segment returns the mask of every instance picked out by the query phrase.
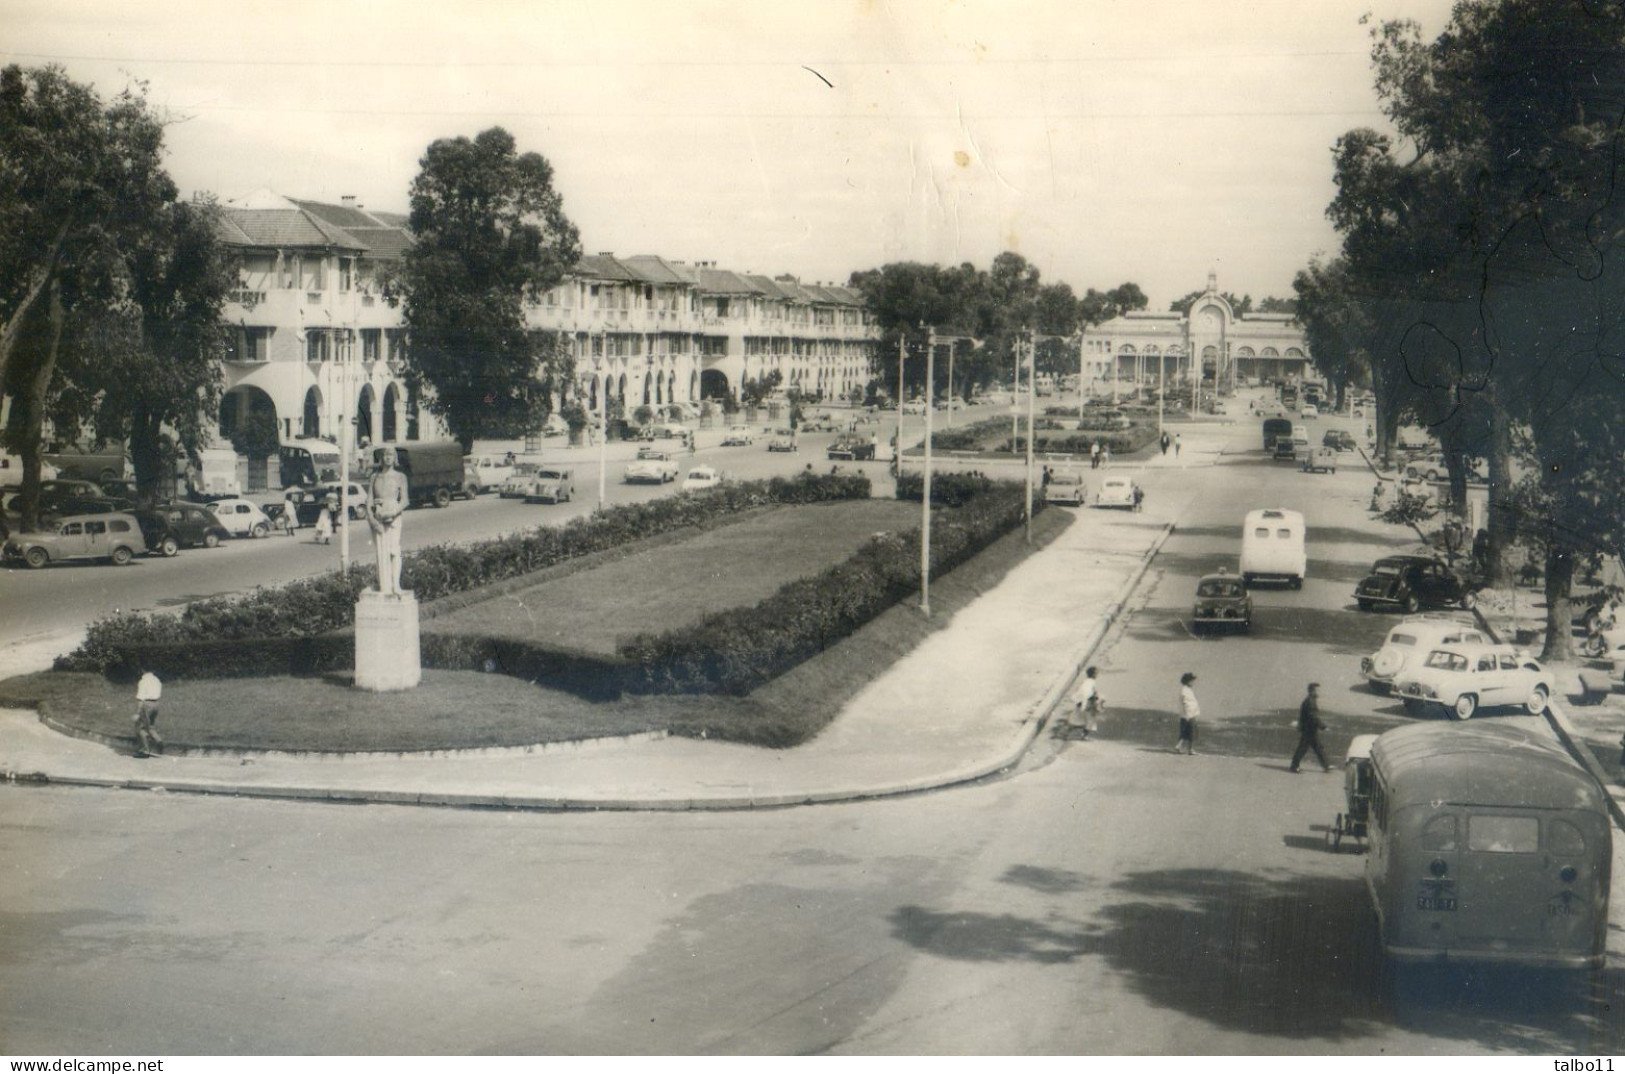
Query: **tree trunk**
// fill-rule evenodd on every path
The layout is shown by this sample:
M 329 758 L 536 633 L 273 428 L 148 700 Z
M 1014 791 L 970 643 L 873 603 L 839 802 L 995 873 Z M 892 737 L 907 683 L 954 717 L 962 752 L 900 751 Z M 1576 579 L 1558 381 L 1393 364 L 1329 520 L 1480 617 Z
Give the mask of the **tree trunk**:
M 59 281 L 53 279 L 49 286 L 49 306 L 50 330 L 49 341 L 37 366 L 29 373 L 24 390 L 24 419 L 21 448 L 23 468 L 23 480 L 19 500 L 20 528 L 23 533 L 39 529 L 39 500 L 41 476 L 43 419 L 49 387 L 57 360 L 65 318 Z
M 1511 558 L 1516 519 L 1512 514 L 1497 507 L 1505 501 L 1511 486 L 1510 474 L 1511 444 L 1510 419 L 1492 379 L 1488 387 L 1488 399 L 1491 409 L 1491 435 L 1487 497 L 1488 563 L 1489 585 L 1495 588 L 1508 588 L 1513 584 L 1514 574 Z
M 1571 594 L 1575 560 L 1572 552 L 1553 543 L 1547 553 L 1544 588 L 1547 607 L 1545 643 L 1540 659 L 1549 662 L 1571 659 L 1573 655 Z
M 144 409 L 132 415 L 129 440 L 129 449 L 139 495 L 148 502 L 156 501 L 159 497 L 164 461 L 160 433 L 160 422 L 149 412 Z
M 36 269 L 30 282 L 29 288 L 10 318 L 0 330 L 0 383 L 4 383 L 6 370 L 21 333 L 29 318 L 34 314 L 37 302 L 48 290 L 56 286 L 55 271 L 68 231 L 72 224 L 71 219 L 63 223 L 54 239 L 43 263 Z

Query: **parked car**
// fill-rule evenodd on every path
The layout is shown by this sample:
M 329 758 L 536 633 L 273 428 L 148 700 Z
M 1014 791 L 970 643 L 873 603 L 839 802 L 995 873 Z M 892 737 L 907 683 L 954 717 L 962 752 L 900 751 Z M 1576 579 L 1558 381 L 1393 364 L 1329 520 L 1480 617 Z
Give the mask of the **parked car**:
M 104 559 L 122 567 L 147 547 L 137 520 L 128 514 L 112 513 L 93 515 L 67 516 L 58 520 L 53 529 L 46 532 L 19 534 L 7 540 L 2 550 L 6 560 L 21 560 L 32 568 L 42 568 L 53 562 Z
M 97 496 L 68 499 L 56 504 L 50 514 L 54 517 L 73 515 L 120 513 L 129 513 L 136 508 L 136 503 L 120 497 Z
M 768 452 L 794 452 L 798 450 L 795 433 L 791 430 L 786 428 L 780 428 L 772 431 L 767 447 Z
M 1442 453 L 1430 452 L 1415 457 L 1408 461 L 1404 470 L 1406 478 L 1431 482 L 1448 480 L 1449 471 L 1447 461 Z M 1475 457 L 1466 457 L 1468 481 L 1487 482 L 1488 476 L 1487 462 Z
M 720 484 L 722 479 L 720 474 L 715 468 L 708 466 L 699 466 L 691 469 L 681 485 L 682 489 L 686 491 L 714 488 Z
M 41 480 L 38 504 L 42 515 L 51 516 L 64 514 L 61 508 L 67 503 L 74 500 L 102 498 L 102 489 L 93 482 L 74 479 Z M 7 489 L 3 508 L 10 513 L 18 513 L 19 486 Z
M 1381 647 L 1372 655 L 1361 659 L 1361 672 L 1371 689 L 1379 693 L 1391 692 L 1396 677 L 1437 647 L 1461 644 L 1487 644 L 1492 640 L 1473 623 L 1464 619 L 1436 614 L 1409 616 L 1391 628 Z
M 1095 498 L 1095 507 L 1119 507 L 1132 509 L 1135 504 L 1135 496 L 1138 486 L 1128 477 L 1107 477 L 1102 480 Z
M 749 446 L 753 444 L 753 437 L 750 432 L 742 428 L 732 429 L 725 433 L 721 442 L 721 447 Z
M 1300 409 L 1300 417 L 1304 419 L 1315 419 L 1319 417 L 1319 410 L 1318 406 L 1312 403 L 1304 403 Z
M 876 452 L 876 444 L 871 438 L 854 434 L 846 434 L 836 438 L 827 449 L 827 457 L 831 460 L 853 461 L 874 460 Z
M 674 481 L 678 474 L 678 466 L 668 453 L 657 453 L 652 456 L 634 461 L 625 471 L 624 480 L 628 483 L 654 483 L 661 484 Z
M 175 536 L 183 548 L 199 547 L 214 548 L 231 533 L 223 526 L 215 514 L 204 507 L 187 503 L 166 503 L 135 513 L 139 521 L 144 513 L 163 515 L 168 531 Z
M 1417 716 L 1436 707 L 1457 720 L 1467 720 L 1480 709 L 1522 706 L 1533 716 L 1544 712 L 1554 688 L 1552 675 L 1538 661 L 1510 645 L 1461 643 L 1434 648 L 1421 663 L 1395 680 L 1395 693 L 1403 699 L 1407 711 Z
M 1469 610 L 1476 602 L 1476 585 L 1442 561 L 1429 556 L 1401 555 L 1380 558 L 1371 571 L 1358 585 L 1354 594 L 1359 608 L 1364 611 L 1380 608 L 1401 608 L 1410 613 L 1425 607 L 1459 606 Z
M 1081 508 L 1087 501 L 1087 488 L 1083 475 L 1076 471 L 1063 470 L 1054 472 L 1044 490 L 1044 498 L 1047 503 L 1067 504 Z
M 129 512 L 136 520 L 142 534 L 147 552 L 168 558 L 178 555 L 182 545 L 181 539 L 170 523 L 165 512 L 145 508 Z
M 1323 447 L 1335 451 L 1353 451 L 1357 447 L 1355 439 L 1348 431 L 1333 429 L 1325 432 L 1322 439 Z
M 574 495 L 573 473 L 572 469 L 549 466 L 542 466 L 537 469 L 531 480 L 529 488 L 524 497 L 525 503 L 536 503 L 543 502 L 556 503 L 570 501 Z
M 210 502 L 207 507 L 214 513 L 221 524 L 233 537 L 266 537 L 272 529 L 271 520 L 257 504 L 243 498 L 229 498 Z
M 1197 633 L 1209 628 L 1224 628 L 1250 631 L 1252 601 L 1242 580 L 1222 569 L 1218 572 L 1202 576 L 1198 581 L 1193 610 L 1192 628 Z
M 112 442 L 101 446 L 94 446 L 89 443 L 52 443 L 45 445 L 42 458 L 53 465 L 62 476 L 96 482 L 134 477 L 134 469 L 122 442 Z
M 637 460 L 659 459 L 669 457 L 670 452 L 666 449 L 654 446 L 650 443 L 639 447 L 636 456 Z
M 1272 460 L 1277 461 L 1292 461 L 1296 462 L 1299 456 L 1299 446 L 1297 440 L 1289 435 L 1282 435 L 1275 440 L 1272 450 Z
M 523 498 L 527 496 L 540 465 L 533 462 L 520 462 L 515 465 L 513 473 L 503 481 L 498 490 L 500 498 Z
M 337 482 L 318 484 L 300 508 L 301 525 L 314 525 L 320 507 L 330 498 L 335 505 L 343 504 L 346 500 L 341 495 L 341 484 Z M 369 498 L 368 490 L 358 483 L 353 481 L 348 483 L 347 494 L 348 517 L 353 520 L 362 520 L 366 518 L 366 504 Z
M 915 415 L 924 415 L 926 407 L 923 401 L 905 401 L 901 409 L 904 414 Z
M 499 488 L 515 471 L 516 467 L 511 455 L 489 454 L 465 456 L 464 466 L 465 489 L 472 494 L 484 493 Z

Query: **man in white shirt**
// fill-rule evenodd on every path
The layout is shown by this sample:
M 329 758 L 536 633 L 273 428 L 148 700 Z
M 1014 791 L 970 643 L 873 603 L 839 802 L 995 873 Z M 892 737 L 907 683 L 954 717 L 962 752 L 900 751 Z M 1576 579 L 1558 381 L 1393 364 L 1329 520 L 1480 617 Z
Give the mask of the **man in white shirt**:
M 138 680 L 137 691 L 138 711 L 134 718 L 137 742 L 136 757 L 145 757 L 163 752 L 163 743 L 154 726 L 157 719 L 162 690 L 161 683 L 157 676 L 150 671 L 145 671 Z

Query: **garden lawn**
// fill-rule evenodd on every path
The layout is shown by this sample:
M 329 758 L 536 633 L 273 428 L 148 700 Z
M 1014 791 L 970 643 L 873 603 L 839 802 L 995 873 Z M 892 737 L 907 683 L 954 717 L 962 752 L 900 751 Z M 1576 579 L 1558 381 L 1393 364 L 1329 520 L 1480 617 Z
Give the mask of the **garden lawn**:
M 1037 553 L 1077 518 L 1069 512 L 1046 510 L 1034 517 L 1032 547 L 1018 528 L 931 585 L 933 617 L 924 618 L 907 598 L 850 636 L 742 698 L 707 695 L 628 695 L 617 701 L 594 701 L 499 674 L 428 670 L 415 690 L 377 695 L 351 688 L 347 675 L 177 681 L 166 684 L 158 728 L 170 748 L 308 751 L 421 751 L 527 745 L 654 732 L 721 739 L 777 748 L 795 746 L 816 736 L 859 691 L 1033 553 Z M 133 745 L 134 686 L 90 673 L 46 672 L 0 681 L 0 706 L 36 708 L 54 726 L 75 734 Z M 893 510 L 886 518 L 916 520 L 919 506 L 873 501 Z M 588 580 L 615 563 L 569 576 Z M 765 558 L 784 559 L 784 552 L 769 549 Z M 780 571 L 772 588 L 794 575 Z
M 900 531 L 920 524 L 919 505 L 873 499 L 769 508 L 743 520 L 644 549 L 641 553 L 505 592 L 490 599 L 438 615 L 424 623 L 423 631 L 443 634 L 470 633 L 535 642 L 562 649 L 613 657 L 618 639 L 634 633 L 660 633 L 692 623 L 709 614 L 759 603 L 789 582 L 818 573 L 841 562 L 878 531 Z

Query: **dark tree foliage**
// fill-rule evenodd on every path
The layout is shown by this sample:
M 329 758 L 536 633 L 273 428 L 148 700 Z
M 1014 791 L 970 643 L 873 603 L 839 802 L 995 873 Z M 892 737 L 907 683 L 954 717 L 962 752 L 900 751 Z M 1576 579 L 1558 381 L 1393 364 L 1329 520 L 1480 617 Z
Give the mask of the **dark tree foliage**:
M 522 305 L 559 283 L 581 253 L 576 227 L 565 216 L 549 162 L 535 152 L 518 153 L 513 137 L 498 126 L 474 136 L 436 140 L 424 154 L 410 193 L 410 228 L 415 236 L 398 276 L 410 340 L 406 356 L 408 382 L 421 389 L 424 402 L 466 446 L 481 436 L 508 437 L 523 435 L 539 427 L 553 408 L 555 394 L 567 378 L 568 347 L 556 334 L 527 331 Z

